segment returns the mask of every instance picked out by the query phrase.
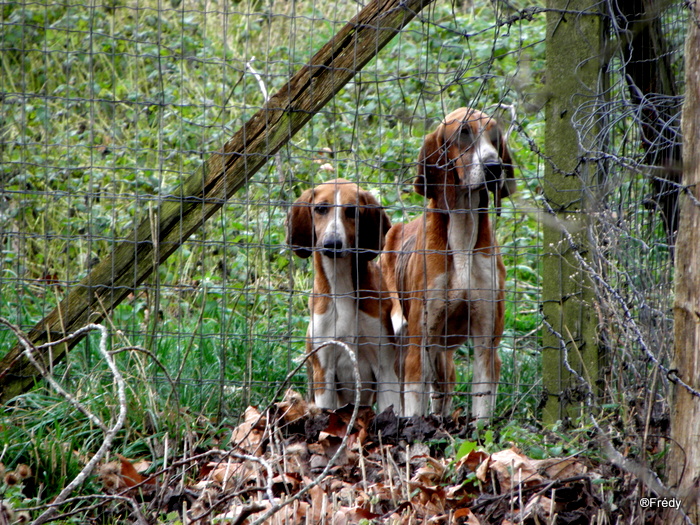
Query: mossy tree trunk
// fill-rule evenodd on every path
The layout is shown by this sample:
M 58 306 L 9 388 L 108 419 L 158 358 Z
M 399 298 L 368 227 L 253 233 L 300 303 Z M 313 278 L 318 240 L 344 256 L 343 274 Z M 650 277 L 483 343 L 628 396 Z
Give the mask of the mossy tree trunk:
M 587 224 L 587 188 L 597 177 L 595 164 L 587 161 L 579 135 L 573 124 L 574 117 L 582 119 L 581 108 L 598 96 L 601 77 L 602 49 L 601 18 L 591 0 L 548 0 L 546 47 L 548 99 L 546 110 L 545 150 L 549 160 L 546 165 L 543 187 L 546 208 L 543 218 L 543 313 L 546 326 L 543 330 L 543 383 L 548 395 L 543 416 L 547 423 L 577 414 L 573 407 L 581 406 L 587 391 L 570 371 L 569 367 L 586 380 L 590 385 L 594 385 L 598 377 L 598 348 L 595 328 L 597 324 L 594 305 L 594 290 L 577 257 L 589 258 L 591 253 Z

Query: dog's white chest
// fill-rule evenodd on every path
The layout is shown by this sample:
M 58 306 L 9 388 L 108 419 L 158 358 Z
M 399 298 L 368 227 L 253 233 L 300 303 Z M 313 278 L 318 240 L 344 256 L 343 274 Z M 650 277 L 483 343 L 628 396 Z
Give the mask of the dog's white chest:
M 313 313 L 310 330 L 315 346 L 331 340 L 339 340 L 351 345 L 361 344 L 363 348 L 370 344 L 379 345 L 382 339 L 386 337 L 380 319 L 372 316 L 360 310 L 352 278 L 352 269 L 349 259 L 335 260 L 323 257 L 323 266 L 327 276 L 333 276 L 329 281 L 330 288 L 329 301 L 326 310 L 322 313 Z
M 452 269 L 449 279 L 446 283 L 451 295 L 462 296 L 463 292 L 472 288 L 472 274 L 474 262 L 474 248 L 477 236 L 477 218 L 473 212 L 465 212 L 463 213 L 455 213 L 451 219 L 448 229 L 448 248 L 452 261 Z
M 380 339 L 385 336 L 380 319 L 359 311 L 357 301 L 347 297 L 338 297 L 329 304 L 325 312 L 321 314 L 313 313 L 310 330 L 315 346 L 331 340 L 339 340 L 351 345 L 357 344 L 360 340 L 369 338 L 374 344 L 378 344 Z
M 320 314 L 314 313 L 312 317 L 312 324 L 311 329 L 315 344 L 320 344 L 326 341 L 333 340 L 339 340 L 350 344 L 355 342 L 353 336 L 357 333 L 355 329 L 358 323 L 358 319 L 355 301 L 349 298 L 337 298 L 330 302 L 325 312 Z
M 451 273 L 448 286 L 450 291 L 455 292 L 459 292 L 471 289 L 473 258 L 473 253 L 459 252 L 455 252 L 453 255 L 453 272 Z M 461 292 L 457 294 L 462 296 Z

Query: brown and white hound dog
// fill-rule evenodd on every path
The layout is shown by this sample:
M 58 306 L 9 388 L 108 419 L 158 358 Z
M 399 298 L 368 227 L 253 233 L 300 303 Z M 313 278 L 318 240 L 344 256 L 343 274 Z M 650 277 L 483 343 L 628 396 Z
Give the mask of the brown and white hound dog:
M 373 196 L 347 180 L 336 179 L 305 191 L 290 209 L 287 220 L 287 241 L 296 255 L 305 259 L 313 254 L 314 268 L 313 292 L 309 300 L 311 318 L 307 333 L 307 352 L 312 352 L 328 341 L 340 341 L 349 345 L 357 357 L 362 384 L 361 403 L 370 406 L 376 398 L 380 412 L 392 405 L 396 411 L 400 411 L 400 382 L 396 373 L 397 356 L 391 321 L 391 298 L 375 259 L 384 245 L 385 235 L 391 226 L 389 218 Z M 309 357 L 315 404 L 321 408 L 333 409 L 355 401 L 354 369 L 350 359 L 339 345 L 325 345 Z
M 493 414 L 501 365 L 497 350 L 504 327 L 505 270 L 489 216 L 489 191 L 494 194 L 495 206 L 499 211 L 501 199 L 516 190 L 511 157 L 504 137 L 495 120 L 482 112 L 469 108 L 461 108 L 448 115 L 435 131 L 426 136 L 419 155 L 415 191 L 427 198 L 427 210 L 410 223 L 394 225 L 388 233 L 381 261 L 383 271 L 390 289 L 398 298 L 403 312 L 394 309 L 392 317 L 397 335 L 401 332 L 401 351 L 404 404 L 403 416 L 423 415 L 428 409 L 428 398 L 432 393 L 431 412 L 440 415 L 448 415 L 451 410 L 451 396 L 456 378 L 453 356 L 455 350 L 469 339 L 473 341 L 474 355 L 472 391 L 474 395 L 472 414 L 477 418 L 489 418 Z

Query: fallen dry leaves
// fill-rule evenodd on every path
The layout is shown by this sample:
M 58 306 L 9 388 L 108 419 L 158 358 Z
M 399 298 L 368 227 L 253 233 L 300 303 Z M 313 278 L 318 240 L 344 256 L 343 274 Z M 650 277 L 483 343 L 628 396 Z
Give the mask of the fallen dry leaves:
M 102 465 L 98 471 L 98 478 L 107 492 L 111 493 L 115 493 L 138 486 L 143 486 L 150 490 L 155 482 L 152 478 L 141 475 L 150 467 L 150 462 L 142 461 L 133 463 L 123 456 L 117 453 L 118 460 Z
M 602 506 L 591 482 L 595 477 L 583 463 L 573 458 L 533 460 L 514 447 L 491 454 L 475 449 L 458 460 L 444 457 L 438 447 L 432 448 L 425 443 L 444 443 L 461 430 L 455 421 L 442 422 L 434 418 L 399 419 L 389 410 L 376 415 L 368 408 L 359 408 L 355 424 L 350 428 L 353 406 L 331 411 L 322 411 L 308 405 L 299 394 L 290 390 L 283 401 L 262 415 L 254 406 L 247 409 L 239 426 L 232 430 L 228 450 L 212 451 L 196 463 L 196 478 L 188 485 L 183 522 L 198 525 L 218 523 L 241 525 L 261 520 L 267 525 L 303 525 L 310 523 L 358 524 L 363 523 L 475 525 L 486 524 L 589 523 L 593 513 Z M 106 491 L 137 490 L 147 493 L 161 477 L 147 478 L 142 467 L 120 456 L 118 461 L 102 466 L 100 477 Z

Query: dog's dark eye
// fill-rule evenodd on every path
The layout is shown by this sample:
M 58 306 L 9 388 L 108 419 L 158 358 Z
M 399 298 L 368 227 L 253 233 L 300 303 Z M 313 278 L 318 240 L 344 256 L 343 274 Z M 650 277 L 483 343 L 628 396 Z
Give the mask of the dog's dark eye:
M 466 146 L 471 146 L 474 140 L 472 130 L 470 126 L 463 126 L 460 131 L 458 139 L 461 145 Z
M 498 129 L 499 128 L 494 127 L 490 130 L 489 137 L 489 138 L 491 142 L 497 150 L 500 150 L 501 144 L 501 135 Z
M 314 212 L 319 215 L 324 215 L 328 213 L 329 209 L 329 205 L 327 204 L 319 204 L 314 207 Z
M 349 219 L 354 219 L 356 215 L 356 209 L 354 206 L 350 206 L 345 209 L 345 216 Z

